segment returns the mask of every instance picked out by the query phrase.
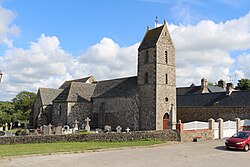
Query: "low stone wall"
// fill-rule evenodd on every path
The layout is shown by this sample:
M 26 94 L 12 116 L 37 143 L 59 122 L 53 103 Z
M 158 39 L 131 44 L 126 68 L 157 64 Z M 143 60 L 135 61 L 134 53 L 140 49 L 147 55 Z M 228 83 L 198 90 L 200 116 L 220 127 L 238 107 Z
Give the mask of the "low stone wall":
M 120 133 L 111 133 L 89 134 L 80 134 L 60 135 L 38 136 L 26 136 L 4 137 L 0 137 L 0 144 L 18 144 L 37 143 L 42 143 L 63 142 L 76 142 L 97 141 L 130 141 L 137 140 L 154 139 L 168 141 L 179 141 L 180 139 L 179 133 L 177 131 L 167 130 L 162 130 L 160 131 L 137 131 L 125 133 L 126 132 Z
M 193 138 L 197 138 L 198 136 L 199 140 L 203 141 L 206 140 L 213 140 L 214 138 L 214 132 L 213 130 L 205 129 L 204 130 L 188 131 L 183 131 L 180 135 L 180 141 L 183 142 L 191 142 L 195 139 Z

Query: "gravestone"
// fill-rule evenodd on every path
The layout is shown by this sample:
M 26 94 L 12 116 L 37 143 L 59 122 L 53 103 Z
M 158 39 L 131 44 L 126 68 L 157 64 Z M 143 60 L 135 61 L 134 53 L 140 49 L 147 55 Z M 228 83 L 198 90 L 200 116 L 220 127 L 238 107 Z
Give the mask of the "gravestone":
M 63 128 L 63 134 L 71 134 L 72 133 L 72 129 L 69 129 L 71 128 L 67 125 L 64 125 Z
M 13 124 L 11 121 L 9 130 L 12 130 Z
M 8 131 L 6 132 L 5 133 L 4 137 L 11 137 L 15 135 L 11 134 L 13 133 Z
M 130 128 L 128 126 L 126 129 L 127 132 L 130 132 Z
M 90 117 L 88 117 L 85 119 L 86 123 L 85 130 L 88 132 L 90 132 L 90 127 L 89 122 L 92 120 L 88 118 Z
M 1 125 L 0 130 L 1 131 L 3 131 L 3 127 Z
M 86 124 L 82 124 L 81 127 L 81 129 L 85 129 Z
M 5 126 L 5 131 L 8 131 L 8 123 L 6 121 Z
M 78 121 L 76 119 L 74 122 L 73 128 L 74 126 L 73 131 L 73 133 L 77 132 L 79 130 L 78 127 Z
M 48 135 L 49 133 L 48 126 L 47 125 L 43 125 L 43 133 L 44 135 Z
M 104 126 L 104 131 L 108 133 L 110 133 L 112 131 L 111 126 L 107 125 Z
M 120 133 L 122 129 L 122 127 L 120 126 L 118 126 L 116 127 L 117 133 Z
M 63 130 L 62 126 L 57 126 L 55 129 L 55 134 L 58 135 L 62 135 L 63 134 Z
M 48 126 L 48 135 L 51 135 L 52 133 L 52 125 L 50 123 Z

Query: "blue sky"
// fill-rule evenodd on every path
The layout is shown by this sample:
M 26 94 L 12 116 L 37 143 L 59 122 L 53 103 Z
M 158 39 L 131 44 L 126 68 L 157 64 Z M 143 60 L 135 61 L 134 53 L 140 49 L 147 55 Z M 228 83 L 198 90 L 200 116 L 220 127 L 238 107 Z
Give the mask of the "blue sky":
M 0 100 L 9 100 L 22 90 L 32 91 L 36 92 L 39 87 L 50 87 L 57 88 L 64 80 L 82 77 L 92 74 L 97 80 L 136 75 L 137 48 L 144 35 L 147 25 L 153 28 L 156 15 L 161 24 L 166 19 L 176 48 L 177 80 L 177 86 L 188 86 L 192 83 L 199 84 L 201 78 L 205 77 L 212 82 L 216 82 L 220 79 L 228 80 L 228 74 L 238 74 L 234 82 L 241 78 L 250 78 L 250 70 L 247 63 L 250 62 L 250 21 L 250 2 L 246 0 L 212 0 L 208 1 L 203 0 L 80 0 L 22 0 L 0 0 L 0 37 L 0 69 L 5 74 L 0 87 Z

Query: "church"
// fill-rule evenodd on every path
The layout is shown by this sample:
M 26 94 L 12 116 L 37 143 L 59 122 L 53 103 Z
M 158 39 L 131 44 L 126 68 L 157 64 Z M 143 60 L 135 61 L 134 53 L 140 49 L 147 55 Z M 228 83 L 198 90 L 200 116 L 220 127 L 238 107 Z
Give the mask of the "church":
M 90 76 L 74 80 L 66 81 L 57 89 L 43 88 L 39 88 L 31 115 L 30 120 L 30 126 L 36 128 L 50 123 L 55 126 L 60 125 L 68 125 L 72 127 L 76 119 L 80 125 L 84 124 L 87 117 L 91 119 L 90 125 L 93 129 L 98 128 L 102 128 L 106 125 L 110 125 L 113 129 L 118 126 L 124 128 L 128 127 L 132 130 L 151 130 L 176 129 L 176 76 L 175 53 L 175 49 L 167 27 L 166 20 L 162 26 L 151 29 L 148 27 L 143 39 L 138 49 L 138 63 L 137 76 L 133 76 L 125 78 L 120 78 L 108 80 L 96 81 L 94 77 Z
M 176 125 L 177 119 L 183 122 L 198 121 L 206 121 L 211 118 L 216 119 L 221 118 L 225 120 L 233 120 L 237 117 L 241 119 L 250 119 L 250 90 L 241 91 L 234 89 L 232 83 L 227 83 L 223 80 L 219 80 L 217 86 L 208 85 L 208 81 L 202 77 L 200 87 L 193 84 L 188 87 L 182 87 L 176 88 L 176 74 L 175 49 L 167 27 L 166 20 L 162 26 L 151 29 L 148 27 L 143 39 L 138 49 L 138 57 L 137 76 L 98 81 L 95 80 L 94 76 L 90 76 L 74 80 L 66 81 L 57 89 L 45 88 L 39 88 L 34 104 L 30 119 L 30 128 L 37 128 L 43 125 L 68 125 L 72 127 L 75 121 L 78 121 L 80 125 L 84 124 L 87 117 L 91 119 L 90 125 L 92 129 L 101 128 L 108 125 L 115 129 L 115 127 L 120 126 L 124 129 L 128 127 L 132 130 L 153 130 L 176 129 Z

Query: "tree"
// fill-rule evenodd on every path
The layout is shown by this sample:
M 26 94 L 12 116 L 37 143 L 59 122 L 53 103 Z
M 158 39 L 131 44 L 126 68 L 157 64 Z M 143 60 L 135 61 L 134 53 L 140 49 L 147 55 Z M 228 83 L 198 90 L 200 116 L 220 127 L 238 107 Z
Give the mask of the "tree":
M 250 79 L 240 79 L 239 81 L 238 79 L 237 87 L 235 88 L 242 90 L 250 90 Z
M 29 120 L 29 116 L 35 99 L 36 95 L 36 94 L 32 92 L 23 91 L 18 94 L 17 94 L 15 98 L 12 99 L 12 102 L 14 106 L 16 112 L 15 113 L 13 116 L 17 119 L 22 121 Z

